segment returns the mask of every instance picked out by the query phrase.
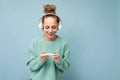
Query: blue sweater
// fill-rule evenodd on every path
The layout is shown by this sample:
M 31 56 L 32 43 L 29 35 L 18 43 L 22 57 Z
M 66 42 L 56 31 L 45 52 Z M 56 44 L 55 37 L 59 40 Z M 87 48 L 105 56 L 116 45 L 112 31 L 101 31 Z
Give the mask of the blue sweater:
M 58 36 L 57 37 L 54 41 L 51 41 L 45 40 L 43 36 L 41 37 L 40 37 L 33 39 L 31 43 L 30 44 L 28 51 L 27 61 L 26 64 L 28 67 L 30 71 L 30 75 L 32 79 L 33 80 L 61 80 L 61 76 L 65 69 L 67 69 L 70 65 L 70 50 L 68 45 L 66 41 L 62 38 Z M 45 51 L 45 53 L 51 53 L 55 52 L 59 53 L 61 57 L 60 56 L 60 61 L 58 62 L 54 62 L 53 57 L 48 58 L 47 61 L 43 62 L 41 61 L 39 55 L 40 57 L 40 53 L 43 51 Z

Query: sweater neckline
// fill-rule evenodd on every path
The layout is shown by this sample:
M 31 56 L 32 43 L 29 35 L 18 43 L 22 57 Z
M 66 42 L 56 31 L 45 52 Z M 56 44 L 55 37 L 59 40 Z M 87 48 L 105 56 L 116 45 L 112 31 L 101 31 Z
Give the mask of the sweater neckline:
M 43 35 L 42 38 L 44 41 L 49 42 L 55 42 L 58 38 L 60 36 L 56 35 L 56 39 L 52 40 L 49 40 L 45 39 L 45 35 Z

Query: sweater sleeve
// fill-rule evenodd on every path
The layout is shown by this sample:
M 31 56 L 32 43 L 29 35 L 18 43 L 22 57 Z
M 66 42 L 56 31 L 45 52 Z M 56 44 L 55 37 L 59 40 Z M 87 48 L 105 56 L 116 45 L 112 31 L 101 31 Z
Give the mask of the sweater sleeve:
M 70 50 L 68 46 L 68 44 L 66 44 L 64 49 L 64 53 L 62 57 L 61 57 L 59 62 L 55 62 L 56 67 L 61 70 L 63 71 L 69 67 L 70 65 Z
M 32 41 L 28 49 L 28 54 L 26 64 L 31 71 L 36 71 L 40 69 L 44 63 L 44 62 L 41 61 L 39 57 L 40 56 L 36 56 L 36 48 L 35 50 L 36 44 L 35 46 L 35 41 Z

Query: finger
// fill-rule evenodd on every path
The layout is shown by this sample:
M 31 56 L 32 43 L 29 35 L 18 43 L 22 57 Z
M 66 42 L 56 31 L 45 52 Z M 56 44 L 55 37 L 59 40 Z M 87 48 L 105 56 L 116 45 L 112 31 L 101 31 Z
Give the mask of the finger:
M 55 52 L 53 52 L 53 54 L 58 54 Z
M 42 58 L 44 59 L 48 58 L 47 57 L 43 55 Z
M 59 58 L 60 56 L 61 55 L 57 54 L 53 56 L 56 58 Z
M 42 57 L 46 57 L 46 54 L 42 53 L 39 55 Z

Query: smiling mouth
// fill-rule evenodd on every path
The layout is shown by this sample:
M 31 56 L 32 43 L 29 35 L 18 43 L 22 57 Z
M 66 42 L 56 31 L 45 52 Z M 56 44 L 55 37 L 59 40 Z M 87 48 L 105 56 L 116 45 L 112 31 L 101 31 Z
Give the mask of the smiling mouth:
M 53 33 L 48 33 L 49 35 L 53 35 Z
M 53 34 L 52 33 L 48 33 L 49 36 L 53 36 Z

